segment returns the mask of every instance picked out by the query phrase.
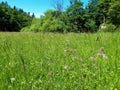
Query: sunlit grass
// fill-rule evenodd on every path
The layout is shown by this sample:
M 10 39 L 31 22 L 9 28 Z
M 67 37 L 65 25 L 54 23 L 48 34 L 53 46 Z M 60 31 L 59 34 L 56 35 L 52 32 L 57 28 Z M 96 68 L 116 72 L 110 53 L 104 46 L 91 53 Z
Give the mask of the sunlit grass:
M 42 33 L 0 33 L 0 84 L 0 90 L 38 90 L 45 89 L 54 90 L 75 90 L 73 89 L 80 90 L 119 90 L 120 88 L 120 37 L 119 33 L 106 33 L 86 34 L 84 33 L 80 34 L 72 33 L 64 34 Z

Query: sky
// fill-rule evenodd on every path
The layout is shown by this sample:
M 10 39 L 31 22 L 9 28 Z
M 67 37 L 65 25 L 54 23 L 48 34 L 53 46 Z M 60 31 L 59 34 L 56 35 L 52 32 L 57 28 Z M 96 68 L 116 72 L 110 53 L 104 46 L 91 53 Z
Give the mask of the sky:
M 5 3 L 7 1 L 8 5 L 12 6 L 10 7 L 16 6 L 17 8 L 21 8 L 22 9 L 26 12 L 34 13 L 36 17 L 40 17 L 40 15 L 44 15 L 44 12 L 50 9 L 54 9 L 53 5 L 52 4 L 52 0 L 4 0 L 0 0 L 0 2 L 4 1 Z M 64 0 L 64 8 L 66 8 L 69 4 L 69 0 Z M 87 4 L 89 0 L 81 0 L 84 4 L 84 6 L 87 5 Z

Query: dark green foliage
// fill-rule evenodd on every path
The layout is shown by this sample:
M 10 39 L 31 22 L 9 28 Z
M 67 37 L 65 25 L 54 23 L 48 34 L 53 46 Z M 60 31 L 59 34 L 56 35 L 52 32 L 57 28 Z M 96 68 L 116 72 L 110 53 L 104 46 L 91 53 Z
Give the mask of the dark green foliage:
M 43 32 L 63 32 L 61 33 L 70 32 L 97 32 L 102 25 L 104 25 L 106 28 L 105 32 L 106 31 L 115 31 L 120 29 L 118 29 L 120 26 L 120 0 L 89 0 L 89 2 L 87 6 L 85 7 L 83 7 L 83 3 L 79 0 L 70 0 L 69 2 L 69 6 L 65 9 L 64 10 L 62 5 L 63 1 L 64 0 L 61 0 L 62 2 L 61 4 L 58 0 L 55 0 L 56 3 L 55 4 L 57 8 L 54 8 L 57 10 L 47 10 L 44 14 L 44 15 L 39 18 L 40 19 L 35 18 L 34 12 L 32 16 L 30 16 L 30 13 L 25 13 L 22 9 L 18 9 L 14 6 L 12 9 L 7 3 L 2 2 L 0 5 L 0 30 L 3 31 L 17 31 L 21 30 L 22 31 Z M 110 29 L 111 27 L 111 30 L 107 30 Z M 58 4 L 58 8 L 57 6 Z
M 98 14 L 97 11 L 98 0 L 90 0 L 87 6 L 84 10 L 84 16 L 83 14 L 84 20 L 84 29 L 85 27 L 86 31 L 91 32 L 96 32 L 99 25 L 96 23 L 98 23 L 97 18 L 98 20 L 97 15 Z
M 74 29 L 75 32 L 77 28 L 77 31 L 82 31 L 82 24 L 83 24 L 83 3 L 80 0 L 70 0 L 70 6 L 67 8 L 66 12 L 68 17 L 70 17 L 68 18 L 68 21 L 70 23 L 73 24 L 71 25 L 72 29 Z M 72 31 L 73 31 L 73 30 Z
M 110 4 L 112 0 L 98 0 L 99 2 L 98 1 L 98 5 L 97 9 L 98 7 L 98 12 L 102 14 L 101 15 L 105 16 L 107 19 L 107 14 L 110 7 Z
M 97 31 L 97 27 L 95 21 L 91 19 L 89 19 L 89 20 L 85 22 L 85 28 L 88 30 L 86 31 L 93 32 Z
M 39 32 L 37 31 L 50 32 L 96 32 L 100 29 L 99 28 L 101 29 L 101 26 L 104 25 L 105 30 L 103 31 L 116 31 L 116 29 L 119 30 L 118 28 L 120 27 L 120 1 L 118 0 L 89 0 L 89 2 L 88 4 L 84 9 L 83 4 L 80 0 L 70 0 L 70 4 L 67 9 L 63 12 L 62 11 L 57 9 L 58 10 L 49 10 L 45 12 L 44 16 L 43 16 L 39 19 L 33 20 L 33 24 L 32 22 L 31 26 L 27 26 L 26 28 L 22 29 L 22 31 L 32 31 Z
M 21 9 L 18 9 L 14 6 L 12 9 L 9 5 L 8 7 L 8 4 L 3 2 L 1 3 L 0 4 L 0 31 L 18 31 L 22 28 L 31 24 L 32 17 L 26 13 Z
M 113 23 L 115 25 L 119 26 L 120 24 L 120 1 L 118 0 L 114 1 L 109 5 L 111 5 L 109 10 L 108 11 L 109 22 Z
M 105 31 L 112 31 L 112 32 L 120 29 L 118 29 L 120 26 L 120 0 L 99 0 L 97 8 L 98 13 L 97 17 L 98 15 L 98 20 L 99 24 L 103 24 L 102 23 L 106 24 L 106 28 Z

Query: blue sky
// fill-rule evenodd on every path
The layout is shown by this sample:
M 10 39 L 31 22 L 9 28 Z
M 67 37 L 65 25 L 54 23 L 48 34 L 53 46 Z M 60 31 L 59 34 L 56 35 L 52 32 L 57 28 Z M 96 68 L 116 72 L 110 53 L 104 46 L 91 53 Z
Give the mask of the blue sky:
M 3 1 L 7 1 L 8 3 L 8 5 L 12 6 L 10 7 L 16 6 L 17 8 L 21 8 L 22 9 L 26 12 L 34 13 L 36 17 L 40 17 L 38 16 L 43 15 L 46 10 L 50 9 L 54 9 L 51 2 L 53 0 L 0 0 L 0 2 Z M 64 0 L 64 8 L 66 8 L 69 4 L 69 0 Z M 89 0 L 80 0 L 85 3 L 83 4 L 86 5 L 87 4 Z

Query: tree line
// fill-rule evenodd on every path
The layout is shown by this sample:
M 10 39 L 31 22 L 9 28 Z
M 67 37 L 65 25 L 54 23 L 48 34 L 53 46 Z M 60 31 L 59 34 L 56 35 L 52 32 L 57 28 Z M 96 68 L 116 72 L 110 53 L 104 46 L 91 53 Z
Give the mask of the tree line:
M 30 26 L 33 18 L 34 17 L 30 16 L 30 13 L 27 13 L 25 12 L 21 9 L 16 8 L 16 6 L 15 6 L 12 8 L 9 6 L 7 2 L 1 2 L 0 5 L 0 31 L 19 31 L 24 27 L 28 26 L 29 24 Z
M 83 6 L 83 2 L 81 2 L 81 0 L 69 0 L 69 6 L 66 9 L 64 9 L 63 4 L 64 3 L 64 0 L 51 0 L 52 4 L 55 9 L 54 10 L 48 10 L 46 11 L 43 16 L 40 16 L 40 18 L 34 18 L 34 14 L 32 18 L 29 14 L 25 13 L 25 12 L 21 11 L 21 9 L 18 10 L 18 9 L 14 9 L 14 8 L 10 9 L 11 11 L 4 12 L 5 13 L 6 17 L 5 16 L 2 16 L 5 17 L 7 20 L 5 20 L 3 19 L 3 21 L 0 20 L 0 25 L 1 25 L 0 28 L 1 30 L 6 30 L 6 27 L 4 27 L 4 25 L 6 26 L 10 26 L 10 27 L 7 27 L 7 29 L 9 29 L 9 30 L 17 30 L 17 31 L 33 31 L 33 32 L 41 32 L 42 30 L 43 32 L 97 32 L 98 30 L 101 29 L 101 27 L 104 27 L 102 29 L 105 29 L 106 31 L 116 31 L 116 30 L 119 30 L 120 27 L 120 0 L 89 0 L 89 2 L 86 7 Z M 6 21 L 10 19 L 10 20 L 12 20 L 13 25 L 8 25 L 9 22 Z M 3 23 L 3 21 L 6 22 L 4 25 L 1 25 L 1 23 Z M 0 4 L 0 9 L 1 9 L 2 4 Z M 13 17 L 9 18 L 10 17 L 9 14 Z M 12 11 L 13 13 L 8 13 Z M 7 8 L 9 8 L 8 5 Z M 0 14 L 0 17 L 1 17 L 1 14 Z M 3 9 L 2 11 L 4 11 Z M 14 14 L 16 12 L 16 14 Z M 7 19 L 8 17 L 9 19 Z M 13 26 L 12 28 L 11 26 Z M 6 8 L 3 8 L 6 9 Z M 0 13 L 1 13 L 1 10 Z M 11 29 L 8 28 L 11 28 Z M 6 6 L 6 5 L 4 7 Z

